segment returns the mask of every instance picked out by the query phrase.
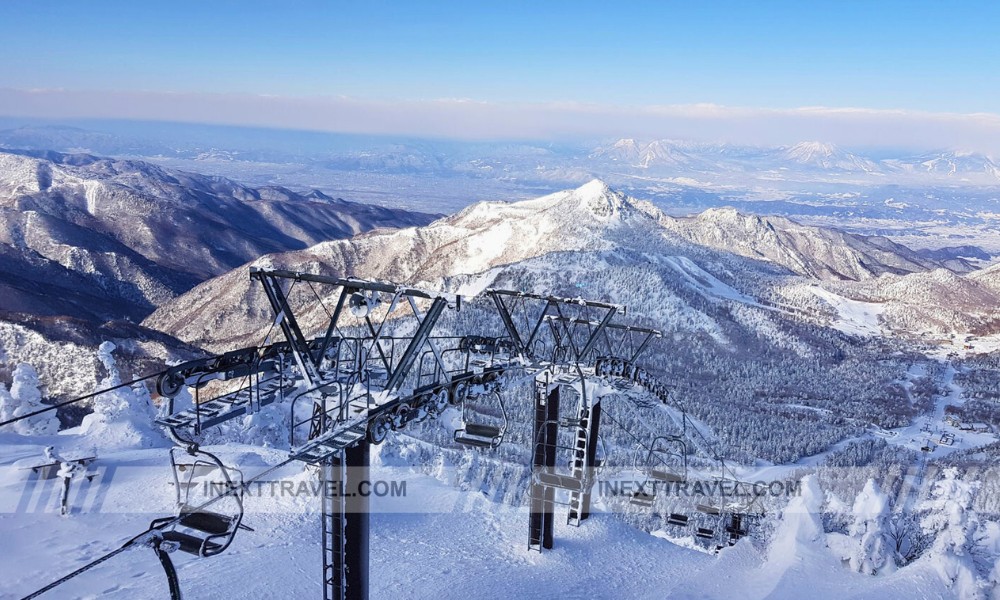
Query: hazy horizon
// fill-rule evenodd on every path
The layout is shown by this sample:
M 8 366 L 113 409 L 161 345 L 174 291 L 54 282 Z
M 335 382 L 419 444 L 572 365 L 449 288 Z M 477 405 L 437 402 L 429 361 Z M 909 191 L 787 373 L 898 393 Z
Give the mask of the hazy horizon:
M 444 1 L 430 6 L 388 2 L 360 6 L 306 2 L 291 7 L 269 3 L 179 2 L 163 5 L 110 1 L 95 7 L 68 2 L 0 4 L 0 34 L 7 43 L 0 71 L 0 114 L 23 118 L 151 120 L 363 134 L 473 140 L 558 140 L 620 137 L 667 138 L 760 145 L 787 145 L 811 139 L 852 147 L 948 148 L 1000 154 L 1000 74 L 987 67 L 1000 52 L 1000 42 L 992 31 L 1000 6 L 986 2 L 965 3 L 961 10 L 944 11 L 931 2 L 835 3 L 717 3 L 695 6 L 673 3 L 639 3 L 623 9 L 588 2 L 494 7 Z

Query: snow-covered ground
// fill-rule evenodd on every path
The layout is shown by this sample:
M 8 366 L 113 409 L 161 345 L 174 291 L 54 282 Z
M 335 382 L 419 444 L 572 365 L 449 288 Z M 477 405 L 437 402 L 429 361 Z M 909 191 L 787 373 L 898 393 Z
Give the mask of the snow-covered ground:
M 858 335 L 879 335 L 883 332 L 879 322 L 879 316 L 883 311 L 883 307 L 876 303 L 865 302 L 849 299 L 824 289 L 817 285 L 809 288 L 813 293 L 829 304 L 837 311 L 839 318 L 833 322 L 831 326 L 846 333 Z
M 598 505 L 594 516 L 578 528 L 565 525 L 563 513 L 557 511 L 555 548 L 542 554 L 527 550 L 527 508 L 500 505 L 477 490 L 465 490 L 408 466 L 398 458 L 383 461 L 376 450 L 371 478 L 407 482 L 406 498 L 372 498 L 370 578 L 373 598 L 703 598 L 880 598 L 946 598 L 953 597 L 925 560 L 877 578 L 851 572 L 819 538 L 802 534 L 803 522 L 818 516 L 787 511 L 773 546 L 760 549 L 747 539 L 715 556 L 669 542 L 659 531 L 651 535 L 631 527 Z M 91 484 L 74 483 L 73 512 L 66 517 L 58 515 L 56 480 L 28 484 L 26 466 L 50 443 L 86 448 L 92 440 L 67 434 L 37 438 L 2 433 L 3 456 L 0 471 L 0 534 L 8 551 L 0 565 L 0 597 L 17 598 L 111 550 L 145 528 L 152 518 L 169 515 L 173 495 L 165 447 L 104 453 L 92 467 L 98 474 Z M 245 523 L 255 530 L 240 532 L 231 548 L 218 557 L 200 559 L 174 552 L 185 598 L 241 598 L 318 597 L 320 566 L 318 499 L 311 495 L 264 494 L 248 496 Z M 47 594 L 52 598 L 164 598 L 167 594 L 165 579 L 152 551 L 139 549 L 123 553 Z M 247 446 L 210 447 L 241 466 L 248 477 L 286 458 L 283 452 Z M 293 463 L 274 477 L 297 484 L 312 482 L 315 476 Z

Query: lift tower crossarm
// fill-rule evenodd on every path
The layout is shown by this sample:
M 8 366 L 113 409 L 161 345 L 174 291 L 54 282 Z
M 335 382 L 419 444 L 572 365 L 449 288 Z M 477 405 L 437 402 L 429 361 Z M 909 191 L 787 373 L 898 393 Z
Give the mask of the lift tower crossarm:
M 353 291 L 375 291 L 391 294 L 400 293 L 405 296 L 427 299 L 445 298 L 450 304 L 460 302 L 459 295 L 424 290 L 407 286 L 403 286 L 390 283 L 352 278 L 342 278 L 295 271 L 261 269 L 257 267 L 250 267 L 251 278 L 258 279 L 262 276 L 281 278 L 310 282 L 349 288 Z
M 377 326 L 365 315 L 371 346 L 378 352 L 387 372 L 387 381 L 384 389 L 395 391 L 402 386 L 411 367 L 425 344 L 429 344 L 443 372 L 444 366 L 440 352 L 429 337 L 444 309 L 451 304 L 460 309 L 462 299 L 458 295 L 427 291 L 411 287 L 382 282 L 350 278 L 342 278 L 285 270 L 270 270 L 251 268 L 251 278 L 261 281 L 276 315 L 282 315 L 281 322 L 282 329 L 291 344 L 297 363 L 306 375 L 312 388 L 323 384 L 323 375 L 320 371 L 320 364 L 338 326 L 348 297 L 355 292 L 375 292 L 390 295 L 392 299 L 388 312 L 392 314 L 399 300 L 405 298 L 410 307 L 417 322 L 417 329 L 398 362 L 393 364 L 392 356 L 387 356 L 380 345 L 385 321 Z M 336 307 L 331 315 L 318 355 L 313 356 L 308 344 L 278 283 L 280 279 L 322 284 L 341 288 Z M 426 314 L 421 315 L 416 303 L 417 299 L 432 300 L 431 305 Z
M 581 356 L 591 349 L 596 342 L 600 331 L 608 324 L 615 315 L 627 315 L 627 307 L 623 305 L 587 300 L 580 298 L 567 298 L 548 295 L 543 295 L 500 289 L 490 288 L 485 291 L 494 301 L 506 329 L 518 350 L 527 353 L 533 345 L 546 319 L 553 316 L 562 319 L 561 306 L 579 306 L 607 311 L 598 324 L 598 330 L 592 334 L 585 344 L 585 351 L 578 354 Z M 511 311 L 503 300 L 504 296 L 514 299 L 526 299 L 544 302 L 545 305 L 525 341 L 525 332 L 518 331 Z
M 607 349 L 610 354 L 617 354 L 622 348 L 613 348 L 608 332 L 613 331 L 622 332 L 625 337 L 634 334 L 643 334 L 642 340 L 627 358 L 631 362 L 635 362 L 653 340 L 662 337 L 662 332 L 656 329 L 611 323 L 610 318 L 606 316 L 602 322 L 584 319 L 554 315 L 549 315 L 547 319 L 561 321 L 570 324 L 578 324 L 596 328 L 581 353 L 582 357 L 596 345 L 599 334 L 604 338 Z M 622 342 L 627 341 L 624 337 Z

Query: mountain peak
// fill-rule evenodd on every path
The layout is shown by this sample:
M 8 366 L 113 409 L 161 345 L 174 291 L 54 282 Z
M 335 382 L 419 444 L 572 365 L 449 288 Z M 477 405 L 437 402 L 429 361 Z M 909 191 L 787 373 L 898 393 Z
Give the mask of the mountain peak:
M 840 154 L 840 150 L 834 145 L 817 141 L 803 141 L 792 146 L 786 152 L 786 156 L 791 159 L 806 163 L 815 161 L 816 159 L 827 158 Z
M 612 189 L 603 181 L 596 178 L 574 190 L 569 191 L 565 198 L 559 203 L 576 208 L 580 208 L 597 217 L 604 219 L 623 216 L 635 209 L 634 202 L 623 194 Z
M 579 197 L 596 198 L 615 193 L 604 181 L 598 178 L 595 178 L 590 181 L 575 189 L 573 193 Z
M 878 166 L 872 161 L 843 150 L 832 144 L 816 141 L 803 141 L 784 150 L 783 155 L 785 159 L 807 167 L 845 171 L 874 173 L 878 171 Z

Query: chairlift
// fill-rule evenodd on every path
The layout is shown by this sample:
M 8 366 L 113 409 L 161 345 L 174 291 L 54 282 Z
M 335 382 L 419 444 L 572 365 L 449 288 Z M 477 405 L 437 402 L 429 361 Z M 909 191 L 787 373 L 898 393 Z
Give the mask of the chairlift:
M 642 487 L 646 488 L 647 483 L 653 482 L 650 486 L 655 491 L 657 483 L 680 483 L 686 480 L 687 472 L 687 456 L 683 441 L 678 438 L 665 436 L 657 436 L 648 447 L 641 444 L 637 445 L 633 463 L 634 469 L 645 473 L 645 480 Z M 673 464 L 664 459 L 664 455 L 679 458 L 679 464 Z M 667 444 L 679 444 L 679 451 L 671 451 Z M 640 461 L 643 449 L 647 450 L 644 458 Z
M 722 513 L 721 508 L 713 504 L 698 503 L 696 506 L 697 511 L 710 516 L 714 516 L 719 517 Z
M 678 513 L 670 513 L 667 519 L 667 524 L 680 527 L 686 527 L 689 522 L 689 517 L 686 515 Z
M 467 397 L 463 403 L 462 417 L 463 427 L 455 432 L 454 439 L 457 443 L 476 447 L 496 449 L 502 442 L 508 426 L 508 416 L 502 399 L 499 393 L 495 391 L 487 395 L 495 399 L 495 404 L 500 414 L 500 422 L 494 419 L 490 422 L 485 421 L 482 414 L 471 410 Z
M 735 513 L 730 516 L 730 522 L 725 528 L 726 533 L 730 535 L 730 544 L 733 544 L 741 538 L 746 536 L 748 532 L 744 520 L 744 515 L 739 513 Z
M 193 446 L 187 448 L 171 448 L 170 457 L 178 509 L 177 515 L 153 520 L 149 529 L 158 529 L 169 523 L 162 531 L 162 541 L 175 545 L 178 550 L 195 556 L 208 557 L 221 553 L 231 544 L 238 529 L 251 529 L 242 524 L 243 513 L 242 490 L 243 479 L 240 470 L 226 467 L 215 455 Z M 199 486 L 204 486 L 206 500 L 230 492 L 214 504 L 213 508 L 221 505 L 228 510 L 199 510 L 192 498 Z
M 649 493 L 643 490 L 635 491 L 630 499 L 630 504 L 644 508 L 651 508 L 655 500 L 655 493 Z
M 667 483 L 680 483 L 687 480 L 687 452 L 685 443 L 681 438 L 673 436 L 657 436 L 649 446 L 649 453 L 646 459 L 649 477 L 653 479 Z M 665 460 L 664 456 L 677 460 Z

